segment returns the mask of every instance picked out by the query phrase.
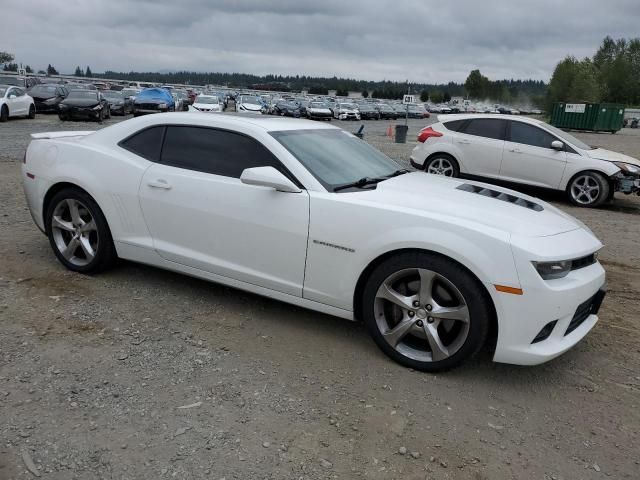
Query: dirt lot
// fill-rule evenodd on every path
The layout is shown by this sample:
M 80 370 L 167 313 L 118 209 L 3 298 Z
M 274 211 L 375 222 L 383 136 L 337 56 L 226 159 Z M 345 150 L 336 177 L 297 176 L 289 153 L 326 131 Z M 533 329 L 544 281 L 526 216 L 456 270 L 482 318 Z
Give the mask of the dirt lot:
M 36 120 L 19 120 L 0 125 L 0 480 L 40 477 L 44 479 L 355 479 L 561 479 L 640 478 L 640 337 L 637 318 L 640 293 L 640 199 L 623 197 L 604 209 L 584 210 L 571 207 L 558 195 L 534 192 L 586 222 L 607 245 L 600 256 L 608 272 L 609 291 L 597 327 L 575 349 L 549 364 L 531 369 L 491 363 L 488 352 L 461 368 L 442 375 L 423 374 L 397 366 L 380 353 L 362 326 L 210 283 L 127 262 L 95 278 L 69 273 L 56 261 L 45 238 L 33 225 L 22 194 L 19 166 L 30 132 L 93 128 L 99 125 L 60 123 L 56 117 L 39 115 Z M 625 130 L 617 135 L 577 135 L 587 141 L 640 157 L 640 131 Z M 413 144 L 395 145 L 384 134 L 389 122 L 365 122 L 365 139 L 405 163 Z M 425 122 L 411 120 L 410 141 Z M 340 124 L 353 131 L 359 124 Z

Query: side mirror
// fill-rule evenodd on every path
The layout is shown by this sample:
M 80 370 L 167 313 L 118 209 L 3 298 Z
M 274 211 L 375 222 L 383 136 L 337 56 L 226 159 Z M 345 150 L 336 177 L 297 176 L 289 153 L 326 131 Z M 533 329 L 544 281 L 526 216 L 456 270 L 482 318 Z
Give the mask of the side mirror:
M 280 172 L 273 167 L 255 167 L 246 169 L 242 173 L 240 179 L 242 183 L 250 185 L 269 187 L 281 192 L 296 193 L 302 192 L 300 191 L 302 190 Z
M 561 151 L 564 150 L 564 143 L 558 140 L 556 140 L 551 143 L 551 148 L 557 151 Z

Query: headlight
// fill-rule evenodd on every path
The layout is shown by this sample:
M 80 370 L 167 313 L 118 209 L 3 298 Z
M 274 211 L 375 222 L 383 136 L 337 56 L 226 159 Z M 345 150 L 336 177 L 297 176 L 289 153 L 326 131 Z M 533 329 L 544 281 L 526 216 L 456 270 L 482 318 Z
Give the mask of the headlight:
M 558 279 L 567 276 L 571 269 L 572 265 L 572 260 L 566 260 L 564 261 L 542 262 L 532 262 L 534 266 L 540 275 L 544 280 Z
M 165 103 L 160 103 L 159 105 L 158 103 L 158 108 L 161 109 L 167 108 L 167 104 Z
M 621 162 L 613 162 L 615 165 L 623 171 L 627 173 L 638 174 L 640 174 L 640 167 L 637 166 L 632 164 Z

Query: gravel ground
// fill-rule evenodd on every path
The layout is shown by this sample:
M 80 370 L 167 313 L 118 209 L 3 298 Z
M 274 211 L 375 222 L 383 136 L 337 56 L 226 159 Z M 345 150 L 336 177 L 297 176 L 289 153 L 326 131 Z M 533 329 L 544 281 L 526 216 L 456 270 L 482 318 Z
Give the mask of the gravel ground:
M 525 368 L 491 363 L 488 352 L 458 370 L 436 376 L 402 368 L 384 357 L 359 325 L 210 283 L 127 262 L 97 277 L 67 273 L 51 254 L 47 240 L 33 224 L 23 198 L 19 166 L 30 132 L 100 128 L 98 124 L 60 123 L 56 117 L 39 115 L 35 120 L 16 120 L 0 127 L 0 480 L 40 477 L 46 479 L 322 479 L 326 478 L 419 479 L 561 479 L 640 478 L 640 339 L 637 314 L 640 291 L 640 255 L 638 247 L 640 200 L 623 196 L 604 209 L 584 210 L 571 207 L 558 195 L 533 191 L 586 222 L 607 245 L 600 256 L 608 272 L 609 291 L 598 326 L 573 350 L 544 366 Z M 395 144 L 384 134 L 390 122 L 365 121 L 365 139 L 406 164 L 416 133 L 427 122 L 410 120 L 409 144 Z M 590 142 L 640 157 L 639 130 L 626 130 L 616 135 L 577 134 Z M 353 131 L 360 123 L 335 123 Z

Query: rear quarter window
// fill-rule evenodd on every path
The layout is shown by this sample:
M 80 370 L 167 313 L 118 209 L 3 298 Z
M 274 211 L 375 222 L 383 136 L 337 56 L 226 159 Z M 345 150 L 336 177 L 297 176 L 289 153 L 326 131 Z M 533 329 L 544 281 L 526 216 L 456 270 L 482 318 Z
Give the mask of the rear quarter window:
M 443 124 L 448 130 L 455 131 L 459 131 L 459 130 L 467 120 L 463 119 L 464 120 L 456 120 L 445 122 Z
M 159 162 L 165 130 L 166 126 L 154 126 L 140 131 L 127 138 L 119 143 L 121 147 L 141 157 L 153 162 Z

